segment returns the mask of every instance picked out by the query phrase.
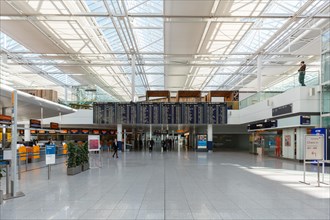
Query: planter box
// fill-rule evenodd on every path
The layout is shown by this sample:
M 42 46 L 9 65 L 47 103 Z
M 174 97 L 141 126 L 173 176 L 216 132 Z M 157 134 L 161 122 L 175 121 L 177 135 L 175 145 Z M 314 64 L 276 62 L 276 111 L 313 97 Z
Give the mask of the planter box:
M 87 162 L 88 163 L 83 163 L 82 166 L 82 171 L 85 171 L 89 169 L 89 163 Z
M 4 191 L 0 190 L 0 204 L 2 204 L 3 200 L 3 192 Z M 0 179 L 0 181 L 1 181 L 1 180 Z
M 79 164 L 79 166 L 68 168 L 67 169 L 67 175 L 75 175 L 81 172 L 81 167 Z

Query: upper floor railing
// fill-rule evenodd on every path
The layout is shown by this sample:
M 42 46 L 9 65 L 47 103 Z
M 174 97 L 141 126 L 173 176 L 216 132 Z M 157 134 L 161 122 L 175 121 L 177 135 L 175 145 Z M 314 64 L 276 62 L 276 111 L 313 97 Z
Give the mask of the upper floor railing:
M 259 92 L 248 97 L 244 99 L 239 102 L 239 109 L 241 109 L 254 104 L 272 97 L 282 93 L 292 88 L 298 87 L 301 86 L 299 82 L 299 74 L 297 73 L 286 79 L 274 84 L 263 91 Z M 320 77 L 318 71 L 306 71 L 305 78 L 304 83 L 305 81 L 306 86 L 314 86 L 319 85 L 319 81 Z

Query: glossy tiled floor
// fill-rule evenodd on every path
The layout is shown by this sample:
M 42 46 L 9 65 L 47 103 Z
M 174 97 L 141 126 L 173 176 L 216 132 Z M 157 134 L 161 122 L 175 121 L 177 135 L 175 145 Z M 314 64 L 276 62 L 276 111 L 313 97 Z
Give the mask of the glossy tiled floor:
M 229 152 L 199 153 L 155 152 L 151 153 L 137 152 L 128 152 L 120 155 L 120 159 L 114 159 L 107 154 L 103 154 L 102 168 L 94 168 L 74 176 L 67 176 L 64 164 L 57 165 L 52 168 L 51 180 L 47 180 L 47 169 L 39 169 L 23 173 L 20 188 L 27 196 L 6 201 L 0 207 L 1 219 L 170 219 L 330 219 L 330 188 L 327 184 L 317 188 L 315 166 L 308 167 L 307 180 L 312 185 L 306 185 L 298 182 L 303 178 L 302 165 L 296 162 L 252 155 L 247 153 Z M 329 174 L 325 174 L 325 182 L 329 183 Z M 330 173 L 328 167 L 325 172 Z

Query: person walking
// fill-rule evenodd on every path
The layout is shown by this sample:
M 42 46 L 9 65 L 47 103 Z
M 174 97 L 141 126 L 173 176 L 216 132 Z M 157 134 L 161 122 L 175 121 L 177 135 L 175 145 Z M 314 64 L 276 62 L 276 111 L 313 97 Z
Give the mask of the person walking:
M 149 151 L 152 152 L 154 144 L 155 143 L 153 139 L 151 139 L 150 142 L 150 146 Z
M 299 71 L 298 69 L 299 77 L 299 82 L 301 85 L 302 86 L 306 86 L 304 82 L 305 76 L 305 74 L 306 66 L 304 61 L 301 61 Z
M 115 139 L 112 145 L 113 147 L 114 152 L 112 156 L 113 158 L 116 154 L 116 158 L 118 158 L 118 150 L 117 139 Z

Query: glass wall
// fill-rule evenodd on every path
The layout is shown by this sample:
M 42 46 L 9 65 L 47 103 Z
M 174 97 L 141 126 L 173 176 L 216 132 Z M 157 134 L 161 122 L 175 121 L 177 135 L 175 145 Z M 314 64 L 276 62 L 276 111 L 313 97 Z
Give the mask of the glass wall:
M 322 123 L 322 127 L 330 127 L 330 74 L 330 29 L 329 29 L 322 34 L 322 52 L 321 57 L 322 55 L 321 62 L 321 77 L 322 93 L 322 97 L 321 101 L 322 105 L 321 110 Z

